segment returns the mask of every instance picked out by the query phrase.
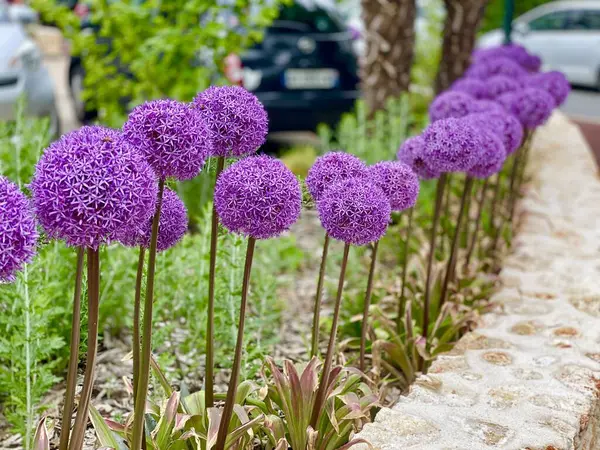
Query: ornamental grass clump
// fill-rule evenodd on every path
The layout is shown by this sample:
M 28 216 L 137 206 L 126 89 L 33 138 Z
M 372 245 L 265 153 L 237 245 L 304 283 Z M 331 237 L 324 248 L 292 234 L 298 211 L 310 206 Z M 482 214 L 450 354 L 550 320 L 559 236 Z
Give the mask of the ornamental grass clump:
M 310 194 L 316 203 L 320 200 L 327 189 L 338 182 L 349 179 L 356 178 L 365 178 L 368 176 L 367 167 L 360 159 L 353 155 L 340 151 L 330 152 L 322 156 L 317 158 L 313 165 L 309 170 L 306 179 L 306 184 Z M 311 357 L 319 355 L 319 328 L 321 304 L 326 265 L 330 240 L 330 236 L 326 232 L 324 241 L 314 306 L 313 313 L 313 324 L 311 342 Z
M 212 86 L 197 95 L 193 102 L 193 106 L 203 119 L 211 133 L 212 146 L 210 150 L 210 156 L 215 157 L 217 161 L 215 179 L 218 179 L 225 166 L 225 158 L 240 158 L 254 154 L 265 141 L 268 131 L 268 117 L 263 105 L 258 101 L 257 97 L 241 87 L 235 86 Z M 205 379 L 206 403 L 208 407 L 214 406 L 214 318 L 216 263 L 219 216 L 213 202 L 211 225 L 207 323 L 206 342 L 205 346 L 206 354 L 206 374 Z
M 429 114 L 431 122 L 435 122 L 442 119 L 453 118 L 459 118 L 465 116 L 470 112 L 471 104 L 477 100 L 467 93 L 458 91 L 447 91 L 436 97 L 429 106 Z
M 118 131 L 100 127 L 84 127 L 65 135 L 46 150 L 37 165 L 31 187 L 34 207 L 40 224 L 48 237 L 65 241 L 67 245 L 78 247 L 77 270 L 71 337 L 71 346 L 61 432 L 60 449 L 78 450 L 82 448 L 88 417 L 88 408 L 91 398 L 96 359 L 100 284 L 99 247 L 115 240 L 122 229 L 149 220 L 156 205 L 158 189 L 155 173 L 140 153 L 133 148 Z M 87 251 L 88 315 L 87 359 L 84 380 L 72 435 L 69 442 L 70 421 L 75 392 L 79 343 L 81 282 L 84 251 Z
M 143 155 L 158 177 L 158 192 L 156 196 L 156 206 L 147 210 L 153 215 L 150 235 L 146 289 L 144 308 L 142 343 L 139 353 L 133 352 L 134 366 L 139 367 L 138 377 L 134 380 L 135 400 L 132 436 L 133 449 L 141 449 L 144 438 L 144 413 L 148 389 L 152 338 L 152 316 L 157 249 L 161 215 L 164 199 L 166 178 L 172 177 L 178 180 L 190 179 L 196 176 L 201 170 L 212 146 L 212 136 L 201 115 L 189 105 L 171 100 L 153 100 L 134 108 L 123 127 L 123 135 Z M 146 225 L 148 218 L 128 226 L 135 229 L 122 231 L 122 233 L 136 233 L 139 224 Z M 144 258 L 140 255 L 138 273 L 143 271 Z M 140 325 L 140 317 L 135 317 L 134 324 Z M 139 329 L 134 331 L 135 336 L 140 336 Z M 134 351 L 138 344 L 134 343 Z
M 267 239 L 275 237 L 289 229 L 299 218 L 302 198 L 300 186 L 294 174 L 279 160 L 266 156 L 255 156 L 238 161 L 225 170 L 218 179 L 215 188 L 215 207 L 223 225 L 228 230 L 248 237 L 247 247 L 241 298 L 238 332 L 232 369 L 224 409 L 221 417 L 216 445 L 216 450 L 224 450 L 229 426 L 235 403 L 238 379 L 241 366 L 244 330 L 247 301 L 255 243 L 257 239 Z
M 361 178 L 354 178 L 339 182 L 328 189 L 317 203 L 317 208 L 322 226 L 331 237 L 345 243 L 342 260 L 329 340 L 316 400 L 313 409 L 310 423 L 313 429 L 317 429 L 317 422 L 324 404 L 326 391 L 330 381 L 328 377 L 331 370 L 343 290 L 350 245 L 360 246 L 379 241 L 386 231 L 391 217 L 391 207 L 389 198 L 381 188 L 374 183 Z
M 21 271 L 25 265 L 32 260 L 35 253 L 38 236 L 35 219 L 32 206 L 29 200 L 20 190 L 17 185 L 0 175 L 0 283 L 8 283 L 14 281 L 17 273 Z

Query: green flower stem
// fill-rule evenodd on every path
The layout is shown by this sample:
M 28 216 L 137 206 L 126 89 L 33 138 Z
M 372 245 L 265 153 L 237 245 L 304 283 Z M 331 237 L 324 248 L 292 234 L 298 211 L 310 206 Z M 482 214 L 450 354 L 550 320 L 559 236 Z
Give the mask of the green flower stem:
M 452 191 L 453 183 L 453 178 L 451 173 L 446 174 L 445 191 L 445 195 L 443 211 L 443 217 L 448 221 L 450 217 L 450 208 Z M 441 231 L 442 235 L 440 241 L 440 245 L 442 254 L 445 254 L 445 248 L 446 240 L 445 229 L 443 228 L 444 224 L 442 222 L 442 227 Z
M 408 211 L 408 221 L 404 245 L 404 251 L 402 263 L 401 282 L 401 289 L 398 308 L 397 327 L 398 331 L 400 331 L 402 323 L 402 319 L 404 316 L 406 300 L 405 297 L 408 260 L 408 256 L 410 249 L 410 241 L 412 233 L 414 207 Z
M 251 237 L 248 240 L 241 296 L 241 301 L 237 339 L 232 370 L 229 382 L 228 390 L 224 408 L 220 421 L 216 445 L 216 450 L 225 450 L 225 446 L 228 433 L 229 426 L 233 412 L 237 390 L 239 374 L 241 366 L 243 343 L 245 319 L 252 264 L 256 240 Z
M 214 407 L 214 315 L 215 293 L 216 261 L 217 254 L 218 228 L 219 219 L 216 207 L 213 200 L 211 224 L 210 259 L 209 264 L 209 276 L 208 295 L 207 318 L 206 347 L 205 351 L 206 355 L 205 382 L 205 394 L 206 408 Z M 218 157 L 215 179 L 217 180 L 224 168 L 225 161 L 225 157 Z
M 478 203 L 478 207 L 474 230 L 470 241 L 465 259 L 465 268 L 468 268 L 474 250 L 477 242 L 477 239 L 482 217 L 483 209 L 485 203 L 486 195 L 488 184 L 489 179 L 485 179 L 481 189 L 480 196 Z
M 162 206 L 165 183 L 164 179 L 159 180 L 159 187 L 158 200 L 155 214 L 153 218 L 149 255 L 147 276 L 146 293 L 144 305 L 143 330 L 142 343 L 139 373 L 134 409 L 134 418 L 132 436 L 133 450 L 141 450 L 144 438 L 143 433 L 146 400 L 149 383 L 149 377 L 152 337 L 152 316 L 156 261 L 157 245 L 159 226 L 159 222 Z
M 87 357 L 83 386 L 80 397 L 77 413 L 69 446 L 69 450 L 81 450 L 83 446 L 85 431 L 87 427 L 88 417 L 88 410 L 91 399 L 95 370 L 97 351 L 98 332 L 99 298 L 100 267 L 98 250 L 88 248 L 87 253 L 87 277 L 88 299 L 88 324 Z
M 524 147 L 520 147 L 514 155 L 511 170 L 508 201 L 505 212 L 506 211 L 505 220 L 509 219 L 510 215 L 513 210 L 517 195 L 517 176 L 521 159 L 524 151 Z
M 490 211 L 489 220 L 489 227 L 493 237 L 496 233 L 496 222 L 495 218 L 497 207 L 497 205 L 500 200 L 501 193 L 502 171 L 497 173 L 494 189 Z
M 133 398 L 136 399 L 139 378 L 140 368 L 141 347 L 140 332 L 141 295 L 143 273 L 145 258 L 145 248 L 140 246 L 137 272 L 136 279 L 134 303 L 133 330 L 132 344 L 133 360 Z
M 330 240 L 328 233 L 326 232 L 323 246 L 322 255 L 315 299 L 314 308 L 313 323 L 311 345 L 311 358 L 319 355 L 319 328 L 321 305 L 324 280 L 326 268 L 326 264 Z
M 80 329 L 82 278 L 84 261 L 85 249 L 81 246 L 77 251 L 77 256 L 72 322 L 71 327 L 70 350 L 68 368 L 66 382 L 66 388 L 61 425 L 61 429 L 59 445 L 59 450 L 68 450 L 69 437 L 74 400 L 77 382 L 77 370 L 79 358 Z
M 460 236 L 461 224 L 465 213 L 467 201 L 470 196 L 473 184 L 473 178 L 467 175 L 465 182 L 458 216 L 456 221 L 456 225 L 450 250 L 450 254 L 448 259 L 446 271 L 441 291 L 438 310 L 440 311 L 446 300 L 449 282 L 452 275 L 452 269 L 455 263 L 455 258 L 457 257 L 457 253 Z
M 350 244 L 346 243 L 344 249 L 339 278 L 338 287 L 335 304 L 331 330 L 325 359 L 316 399 L 314 404 L 310 423 L 313 429 L 317 430 L 317 422 L 320 414 L 324 406 L 325 396 L 329 382 L 329 374 L 333 360 L 333 356 L 338 326 L 340 308 L 342 300 L 343 287 L 348 259 L 349 254 Z
M 377 241 L 373 244 L 372 251 L 372 256 L 364 302 L 364 306 L 361 330 L 360 353 L 360 370 L 365 373 L 366 367 L 365 358 L 367 333 L 369 321 L 369 310 L 371 302 L 373 282 L 377 256 L 379 241 Z
M 435 250 L 438 224 L 439 224 L 443 198 L 447 175 L 446 173 L 442 173 L 437 181 L 435 206 L 430 238 L 430 249 L 428 258 L 425 287 L 423 315 L 423 335 L 426 340 L 428 336 L 429 317 L 430 311 L 431 283 L 432 269 L 435 257 Z

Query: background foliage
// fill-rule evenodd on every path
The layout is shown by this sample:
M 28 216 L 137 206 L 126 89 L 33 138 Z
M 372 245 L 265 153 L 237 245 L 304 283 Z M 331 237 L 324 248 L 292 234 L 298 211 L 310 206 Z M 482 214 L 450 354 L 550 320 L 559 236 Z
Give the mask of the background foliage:
M 491 0 L 488 4 L 486 8 L 482 25 L 482 31 L 487 31 L 498 28 L 502 28 L 503 22 L 505 4 L 505 0 Z M 550 0 L 515 0 L 515 5 L 514 18 L 515 18 L 536 7 L 549 2 Z

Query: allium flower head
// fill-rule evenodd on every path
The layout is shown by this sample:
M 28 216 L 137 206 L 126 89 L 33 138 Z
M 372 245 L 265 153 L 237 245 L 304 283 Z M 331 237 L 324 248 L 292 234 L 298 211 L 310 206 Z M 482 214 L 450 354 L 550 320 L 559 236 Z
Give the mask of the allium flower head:
M 498 113 L 478 113 L 465 116 L 477 129 L 487 129 L 497 135 L 501 140 L 507 154 L 511 154 L 521 146 L 524 134 L 523 128 L 519 120 L 513 115 L 507 112 L 502 112 Z
M 134 223 L 145 223 L 151 216 L 155 208 L 158 190 L 156 175 L 141 153 L 135 150 L 118 131 L 96 126 L 90 127 L 86 126 L 63 136 L 46 150 L 37 165 L 31 186 L 34 206 L 40 223 L 50 238 L 61 239 L 69 245 L 97 249 L 99 245 L 113 240 L 120 229 Z
M 462 117 L 469 113 L 469 107 L 475 100 L 472 96 L 466 93 L 457 91 L 449 91 L 442 93 L 434 99 L 429 108 L 429 115 L 432 122 L 443 119 L 450 118 L 457 118 Z
M 487 90 L 488 94 L 491 99 L 494 99 L 505 93 L 514 91 L 518 90 L 522 88 L 522 84 L 516 79 L 503 75 L 496 75 L 491 77 L 486 80 Z
M 260 146 L 264 144 L 268 131 L 268 119 L 266 111 L 255 95 L 240 86 L 226 86 L 220 87 L 212 86 L 196 96 L 193 103 L 195 108 L 202 116 L 210 129 L 213 141 L 212 156 L 229 157 L 241 157 L 255 153 Z
M 493 100 L 478 100 L 471 103 L 468 108 L 469 114 L 478 113 L 500 113 L 505 112 L 504 107 L 499 103 Z
M 419 181 L 418 177 L 408 164 L 398 161 L 383 161 L 369 167 L 369 171 L 373 181 L 376 185 L 380 187 L 389 199 L 392 211 L 402 211 L 415 205 L 419 191 Z
M 163 198 L 159 223 L 159 229 L 157 243 L 157 250 L 160 252 L 169 249 L 179 242 L 188 228 L 188 219 L 185 205 L 175 192 L 166 188 L 163 194 Z M 120 230 L 117 237 L 122 244 L 133 247 L 136 246 L 150 247 L 152 230 L 153 216 L 145 224 L 135 224 L 130 226 L 125 229 Z
M 289 229 L 298 219 L 301 208 L 301 190 L 298 181 L 294 175 L 280 160 L 266 156 L 256 156 L 243 159 L 233 164 L 220 175 L 217 181 L 214 194 L 216 208 L 223 225 L 230 231 L 246 235 L 258 239 L 267 239 L 278 235 Z
M 506 157 L 506 152 L 503 144 L 499 137 L 487 128 L 480 128 L 475 125 L 468 116 L 464 120 L 470 122 L 476 126 L 481 136 L 481 150 L 480 155 L 477 161 L 467 172 L 468 176 L 484 179 L 500 171 Z
M 469 67 L 465 74 L 466 77 L 485 80 L 495 75 L 503 75 L 516 78 L 527 74 L 527 71 L 516 62 L 511 59 L 504 57 L 499 57 L 482 60 L 475 63 Z
M 425 143 L 424 154 L 425 159 L 433 169 L 442 172 L 461 172 L 469 170 L 479 159 L 482 147 L 481 136 L 478 130 L 470 122 L 460 119 L 451 118 L 435 122 L 427 127 L 423 133 L 423 138 Z
M 498 101 L 505 107 L 507 111 L 516 116 L 524 127 L 528 129 L 533 129 L 545 123 L 550 116 L 555 105 L 555 100 L 548 92 L 535 88 L 526 88 L 521 90 L 505 94 L 499 97 Z
M 211 142 L 209 130 L 202 118 L 190 105 L 169 99 L 162 99 L 147 102 L 133 109 L 123 127 L 123 133 L 126 139 L 138 150 L 144 155 L 157 174 L 159 178 L 175 177 L 180 180 L 193 179 L 200 171 L 211 148 Z
M 38 235 L 32 207 L 28 199 L 19 189 L 16 185 L 0 175 L 0 282 L 10 282 L 14 281 L 16 273 L 23 268 L 24 264 L 30 262 L 34 254 Z
M 410 166 L 419 177 L 424 180 L 437 178 L 440 176 L 440 172 L 431 168 L 423 156 L 424 152 L 425 143 L 422 136 L 415 136 L 407 139 L 403 143 L 397 153 L 397 159 Z
M 306 179 L 306 184 L 309 191 L 314 200 L 318 201 L 326 190 L 332 185 L 340 181 L 357 177 L 367 177 L 367 166 L 357 157 L 348 153 L 339 151 L 337 152 L 330 152 L 316 159 L 313 165 L 309 170 Z
M 525 85 L 528 87 L 538 88 L 546 91 L 554 98 L 556 106 L 559 106 L 563 104 L 569 95 L 571 88 L 569 83 L 563 73 L 556 71 L 550 71 L 529 76 L 525 80 Z
M 473 61 L 478 62 L 484 61 L 501 57 L 510 59 L 517 63 L 526 70 L 532 72 L 538 72 L 541 66 L 541 59 L 535 55 L 530 54 L 523 46 L 513 43 L 508 45 L 504 45 L 486 49 L 479 49 L 473 52 Z
M 474 78 L 461 78 L 454 82 L 451 87 L 451 91 L 458 91 L 466 93 L 470 95 L 476 99 L 483 99 L 488 97 L 487 86 L 485 82 L 481 80 Z
M 363 245 L 379 240 L 385 233 L 390 220 L 391 212 L 390 201 L 381 188 L 362 179 L 349 179 L 338 183 L 327 190 L 324 195 L 317 203 L 317 208 L 322 225 L 330 236 L 349 244 L 358 245 Z

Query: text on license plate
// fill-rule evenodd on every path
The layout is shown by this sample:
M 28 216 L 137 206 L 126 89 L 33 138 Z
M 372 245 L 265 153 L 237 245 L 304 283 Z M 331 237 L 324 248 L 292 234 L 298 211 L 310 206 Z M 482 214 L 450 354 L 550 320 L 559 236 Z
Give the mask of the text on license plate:
M 287 69 L 284 74 L 284 79 L 285 87 L 289 89 L 331 89 L 337 85 L 339 77 L 338 71 L 334 69 Z

